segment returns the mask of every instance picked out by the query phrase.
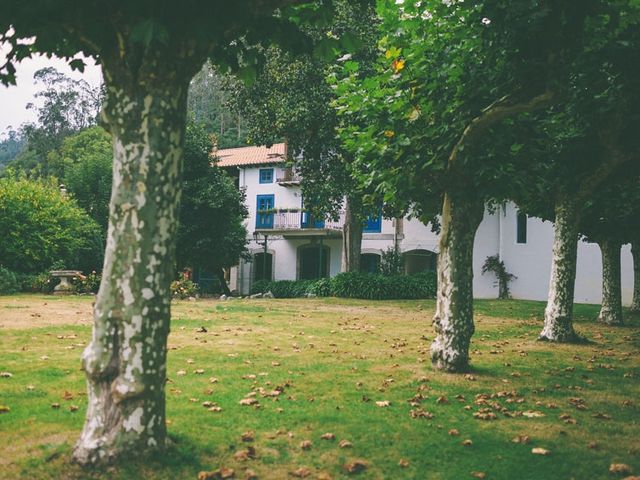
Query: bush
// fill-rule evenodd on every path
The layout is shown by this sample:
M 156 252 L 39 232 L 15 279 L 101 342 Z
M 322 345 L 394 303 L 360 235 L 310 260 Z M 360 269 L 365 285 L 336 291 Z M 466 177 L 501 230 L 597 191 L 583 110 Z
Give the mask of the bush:
M 273 282 L 269 280 L 258 280 L 252 283 L 251 287 L 250 294 L 266 293 L 269 289 L 270 286 Z
M 101 282 L 101 273 L 97 273 L 96 271 L 92 271 L 92 272 L 83 278 L 81 278 L 74 280 L 74 289 L 76 293 L 83 293 L 87 294 L 92 293 L 94 294 L 97 293 Z
M 56 262 L 60 262 L 64 267 L 82 270 L 91 270 L 102 263 L 103 245 L 100 227 L 69 197 L 62 194 L 54 181 L 35 181 L 24 179 L 0 178 L 0 255 L 5 267 L 17 273 L 34 274 L 51 269 Z
M 198 295 L 199 291 L 198 285 L 192 281 L 188 279 L 181 278 L 181 279 L 173 281 L 170 286 L 171 292 L 173 298 L 184 299 Z
M 15 293 L 19 290 L 19 285 L 15 274 L 11 271 L 1 266 L 0 267 L 0 295 L 3 295 Z
M 435 298 L 436 292 L 436 272 L 426 272 L 408 276 L 397 275 L 393 276 L 355 272 L 346 272 L 339 274 L 332 278 L 325 278 L 317 280 L 291 281 L 269 281 L 263 280 L 255 282 L 250 293 L 264 293 L 270 290 L 276 298 L 290 298 L 301 297 L 311 294 L 321 297 L 334 296 L 338 297 L 376 300 L 397 299 L 414 299 Z

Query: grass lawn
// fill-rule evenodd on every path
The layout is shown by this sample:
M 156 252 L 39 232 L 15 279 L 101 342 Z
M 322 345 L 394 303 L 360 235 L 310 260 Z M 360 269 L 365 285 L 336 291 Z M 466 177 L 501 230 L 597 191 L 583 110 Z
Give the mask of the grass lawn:
M 609 473 L 610 463 L 624 463 L 640 476 L 640 317 L 627 315 L 628 326 L 616 328 L 595 324 L 598 306 L 577 305 L 577 330 L 594 341 L 586 345 L 552 345 L 535 341 L 541 328 L 544 303 L 519 301 L 478 301 L 472 359 L 474 369 L 468 376 L 433 372 L 428 359 L 434 301 L 365 302 L 339 299 L 253 300 L 178 302 L 174 305 L 168 370 L 167 413 L 172 446 L 162 458 L 136 459 L 99 473 L 70 464 L 70 452 L 82 426 L 86 404 L 85 381 L 78 357 L 91 335 L 91 297 L 13 296 L 0 297 L 0 372 L 11 372 L 11 378 L 0 377 L 0 403 L 11 410 L 0 415 L 0 479 L 196 479 L 198 472 L 223 467 L 235 469 L 235 478 L 244 479 L 249 468 L 261 479 L 285 479 L 308 473 L 306 478 L 439 479 L 608 479 L 625 477 Z M 344 465 L 355 460 L 366 461 L 367 469 L 358 474 L 345 473 Z M 239 404 L 251 392 L 257 392 L 259 407 Z M 242 442 L 241 435 L 253 430 L 253 442 Z M 548 450 L 548 455 L 531 454 L 534 447 Z M 202 402 L 221 407 L 221 411 L 209 411 Z M 340 448 L 340 440 L 350 441 L 352 447 Z M 335 440 L 321 439 L 324 433 L 333 433 Z

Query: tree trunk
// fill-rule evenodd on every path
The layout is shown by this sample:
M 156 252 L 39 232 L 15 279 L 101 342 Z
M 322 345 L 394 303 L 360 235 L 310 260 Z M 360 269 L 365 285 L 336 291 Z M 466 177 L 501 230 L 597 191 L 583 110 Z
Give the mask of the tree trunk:
M 483 216 L 484 206 L 482 202 L 457 199 L 450 193 L 446 193 L 443 206 L 440 251 L 438 257 L 438 277 L 436 311 L 433 323 L 437 334 L 431 346 L 431 359 L 435 368 L 452 372 L 464 371 L 468 368 L 470 340 L 474 332 L 473 313 L 473 250 L 475 234 Z
M 621 243 L 610 240 L 598 242 L 600 247 L 602 256 L 602 296 L 601 309 L 598 317 L 598 321 L 612 325 L 622 325 L 623 321 L 621 291 Z
M 574 200 L 564 198 L 557 201 L 555 209 L 555 230 L 552 254 L 552 264 L 547 306 L 545 310 L 544 326 L 539 338 L 545 340 L 556 342 L 574 342 L 584 340 L 573 330 L 573 307 L 576 271 L 578 234 L 579 212 L 577 204 Z
M 113 181 L 107 242 L 102 280 L 95 304 L 93 338 L 81 357 L 88 381 L 88 411 L 83 431 L 74 451 L 74 459 L 83 464 L 104 463 L 125 453 L 139 455 L 146 451 L 165 447 L 166 437 L 165 410 L 166 354 L 170 320 L 170 285 L 175 273 L 175 242 L 180 199 L 187 92 L 189 80 L 188 67 L 172 65 L 158 58 L 144 63 L 134 72 L 128 69 L 129 62 L 105 59 L 103 69 L 107 90 L 103 119 L 113 138 L 114 160 Z
M 217 276 L 221 287 L 224 294 L 228 296 L 232 295 L 231 294 L 231 290 L 230 290 L 226 281 L 224 269 L 221 268 L 217 270 Z
M 636 240 L 631 243 L 631 251 L 633 259 L 634 283 L 633 293 L 633 297 L 632 302 L 630 307 L 631 311 L 640 312 L 640 240 Z
M 361 210 L 359 199 L 347 196 L 345 204 L 345 219 L 343 229 L 342 262 L 341 272 L 356 272 L 360 270 L 361 245 L 362 243 L 363 229 L 362 220 L 359 214 Z

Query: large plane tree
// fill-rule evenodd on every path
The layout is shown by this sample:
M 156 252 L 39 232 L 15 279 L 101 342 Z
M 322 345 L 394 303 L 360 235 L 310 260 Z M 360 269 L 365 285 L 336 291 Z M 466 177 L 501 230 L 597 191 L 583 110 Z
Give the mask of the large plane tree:
M 326 16 L 331 6 L 329 0 L 306 5 L 296 0 L 236 0 L 232 2 L 196 0 L 165 0 L 63 1 L 35 0 L 31 1 L 7 0 L 0 3 L 0 44 L 8 53 L 6 62 L 0 66 L 0 80 L 7 85 L 15 82 L 15 63 L 38 52 L 68 59 L 73 67 L 83 67 L 77 53 L 99 59 L 107 92 L 100 119 L 112 137 L 114 152 L 113 184 L 103 278 L 95 304 L 93 337 L 82 358 L 88 381 L 88 411 L 84 429 L 74 451 L 74 459 L 83 464 L 101 463 L 127 452 L 139 453 L 164 447 L 166 439 L 165 406 L 166 355 L 170 320 L 170 283 L 174 276 L 175 244 L 180 198 L 187 97 L 190 80 L 208 58 L 251 78 L 257 61 L 255 45 L 266 47 L 273 41 L 302 49 L 310 43 L 300 31 L 299 24 Z

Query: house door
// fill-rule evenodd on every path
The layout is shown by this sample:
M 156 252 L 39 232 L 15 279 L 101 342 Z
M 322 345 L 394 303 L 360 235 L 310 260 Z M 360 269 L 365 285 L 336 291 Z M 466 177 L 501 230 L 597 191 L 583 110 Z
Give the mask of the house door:
M 311 245 L 299 248 L 299 280 L 310 280 L 328 277 L 329 269 L 329 248 L 321 245 Z

